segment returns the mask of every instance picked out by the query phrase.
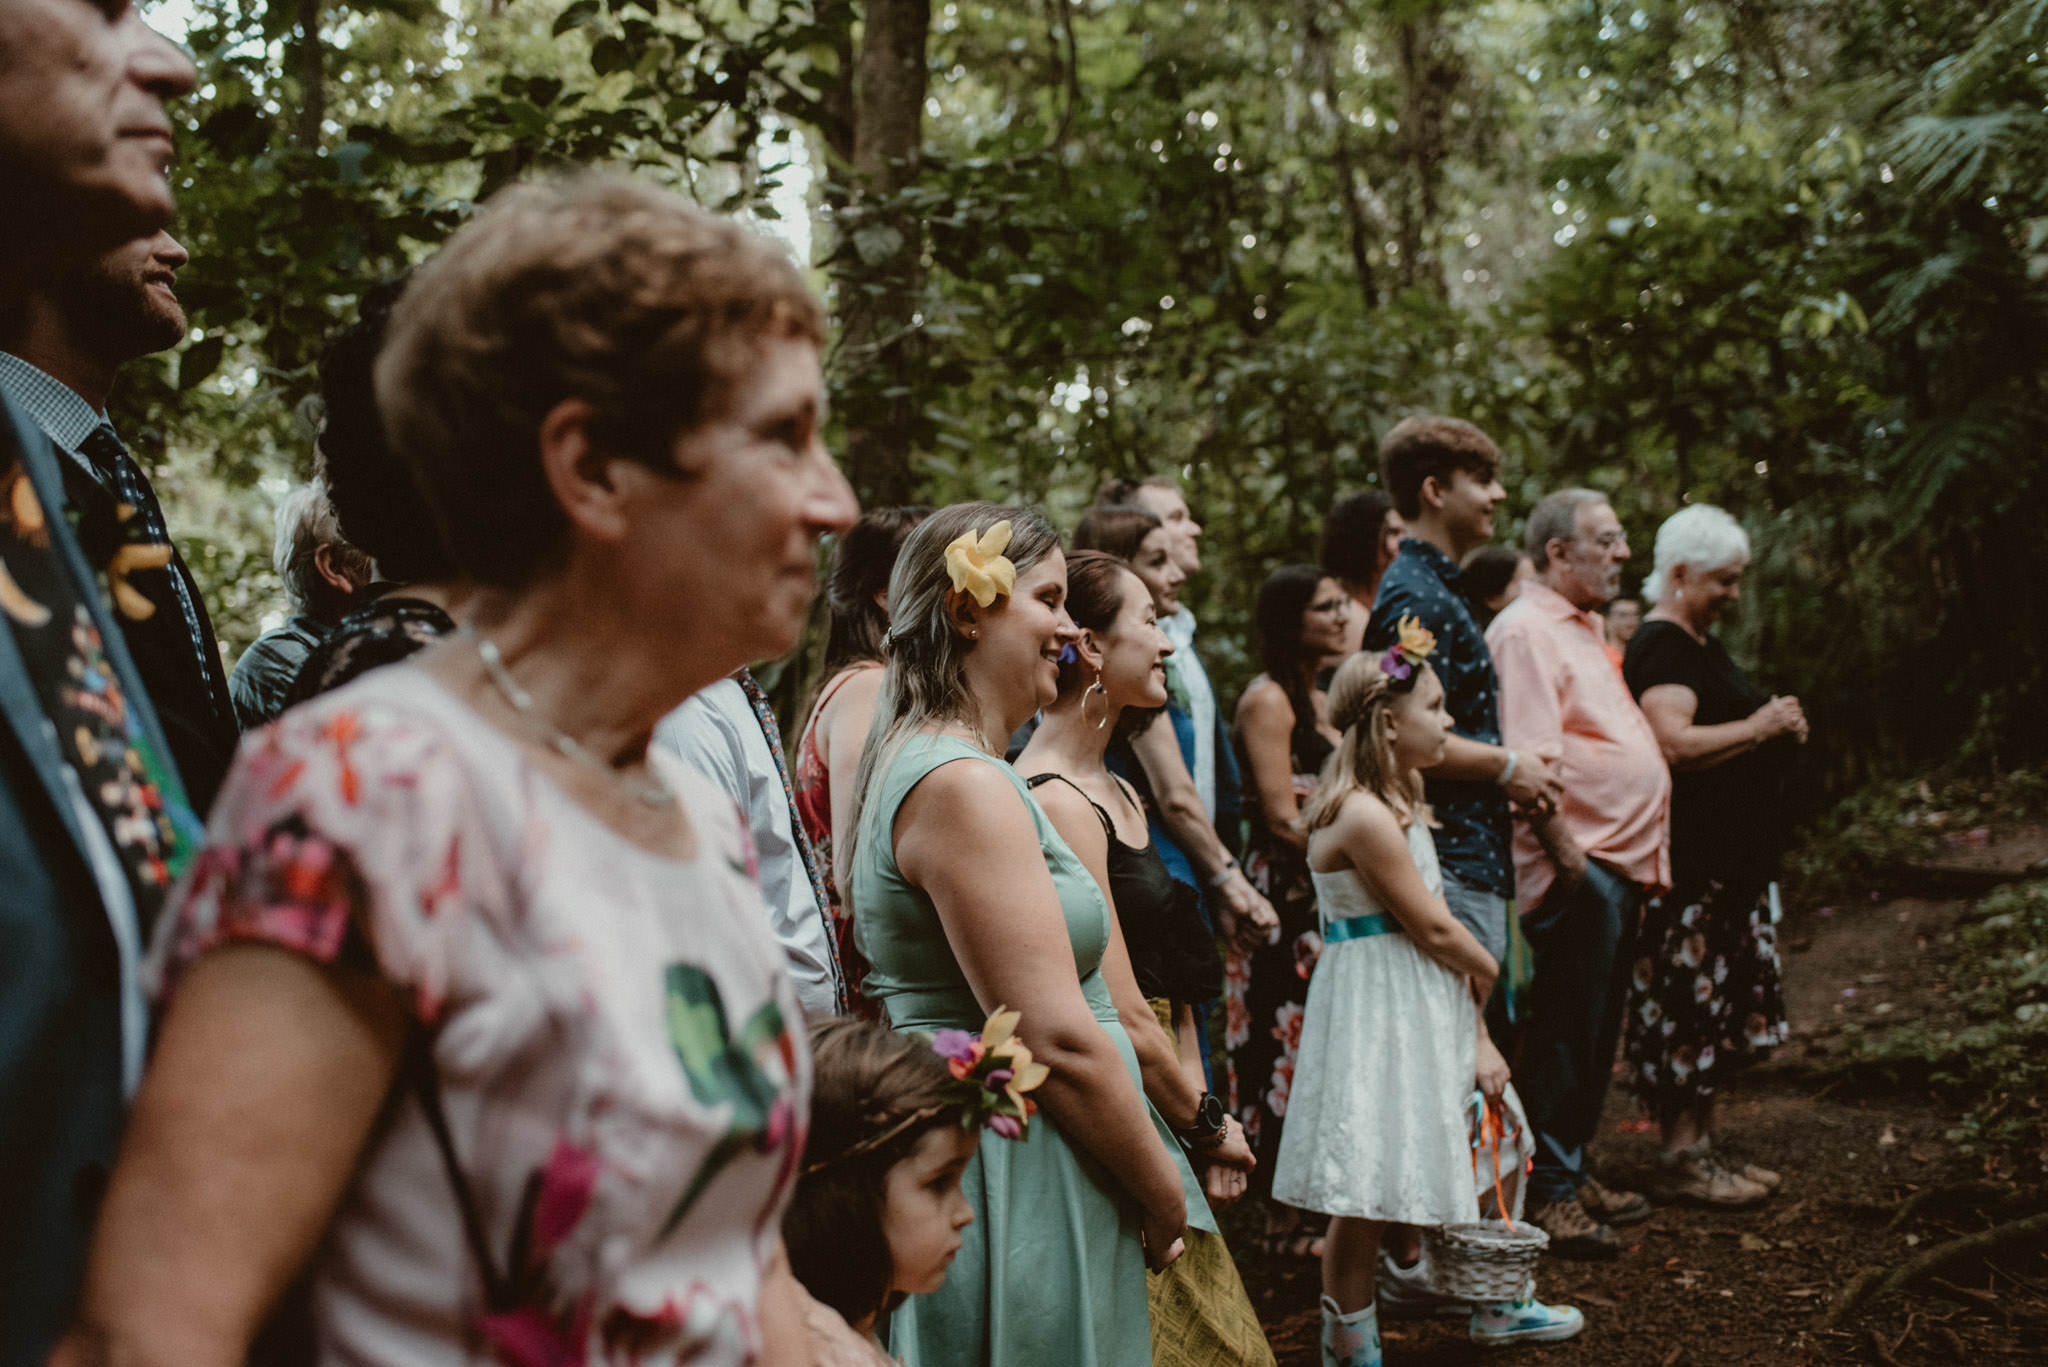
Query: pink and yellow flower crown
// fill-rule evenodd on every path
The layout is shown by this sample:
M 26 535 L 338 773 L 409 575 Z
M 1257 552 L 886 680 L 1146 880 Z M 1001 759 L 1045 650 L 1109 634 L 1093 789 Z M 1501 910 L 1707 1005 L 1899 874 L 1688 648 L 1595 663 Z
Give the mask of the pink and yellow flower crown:
M 1380 671 L 1396 686 L 1412 683 L 1418 670 L 1434 652 L 1436 645 L 1434 634 L 1424 627 L 1415 615 L 1411 614 L 1400 619 L 1398 626 L 1398 639 L 1378 660 Z
M 978 1124 L 1008 1139 L 1021 1139 L 1037 1104 L 1025 1094 L 1037 1089 L 1050 1076 L 1047 1066 L 1034 1060 L 1029 1048 L 1014 1033 L 1021 1013 L 1000 1007 L 988 1017 L 979 1036 L 955 1028 L 936 1032 L 932 1049 L 946 1059 L 953 1081 L 946 1089 L 947 1101 L 960 1107 L 962 1127 L 972 1128 Z
M 912 1111 L 842 1151 L 805 1169 L 805 1173 L 814 1173 L 849 1158 L 881 1148 L 912 1127 L 953 1111 L 962 1129 L 986 1128 L 1006 1139 L 1023 1139 L 1037 1104 L 1026 1094 L 1039 1088 L 1050 1074 L 1047 1066 L 1034 1060 L 1029 1048 L 1014 1033 L 1021 1013 L 1000 1007 L 988 1017 L 979 1035 L 960 1029 L 940 1029 L 932 1038 L 931 1049 L 945 1060 L 951 1079 L 940 1088 L 941 1102 Z

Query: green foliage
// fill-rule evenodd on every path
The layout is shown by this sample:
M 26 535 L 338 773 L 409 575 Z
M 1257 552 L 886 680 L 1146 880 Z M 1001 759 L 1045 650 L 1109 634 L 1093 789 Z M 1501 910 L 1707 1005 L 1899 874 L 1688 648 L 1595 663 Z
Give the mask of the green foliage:
M 851 169 L 859 116 L 850 82 L 866 7 L 844 0 L 581 0 L 547 7 L 328 3 L 311 53 L 292 6 L 198 0 L 201 93 L 186 104 L 180 175 L 196 341 L 161 374 L 141 365 L 123 397 L 131 424 L 159 434 L 159 470 L 229 640 L 246 642 L 276 594 L 266 570 L 269 503 L 309 468 L 311 365 L 364 286 L 425 254 L 493 187 L 566 162 L 628 164 L 712 205 L 770 217 L 777 183 L 808 184 L 821 278 L 836 317 L 901 310 L 835 340 L 828 370 L 842 433 L 888 428 L 899 464 L 877 483 L 939 502 L 973 496 L 1034 498 L 1070 522 L 1106 476 L 1180 470 L 1209 537 L 1192 598 L 1225 697 L 1253 671 L 1248 609 L 1266 571 L 1309 556 L 1335 493 L 1373 481 L 1378 434 L 1421 408 L 1474 417 L 1509 451 L 1510 524 L 1543 491 L 1571 481 L 1611 493 L 1646 569 L 1656 525 L 1687 500 L 1720 502 L 1745 519 L 1756 542 L 1744 616 L 1727 633 L 1762 681 L 1802 696 L 1816 722 L 1816 783 L 1837 792 L 1934 763 L 2001 772 L 2048 754 L 2048 473 L 2048 127 L 2048 1 L 1844 0 L 1826 7 L 1705 0 L 1221 4 L 1219 0 L 1089 0 L 1041 7 L 942 2 L 931 9 L 922 159 L 901 187 L 867 185 Z M 309 55 L 321 58 L 318 101 L 304 87 Z M 784 670 L 789 701 L 808 671 Z
M 2016 771 L 1991 782 L 1962 775 L 1868 783 L 1814 822 L 1784 861 L 1784 882 L 1793 900 L 1805 906 L 1877 896 L 1896 883 L 1903 865 L 1938 862 L 1949 841 L 1967 841 L 1969 832 L 1987 826 L 2048 817 L 2048 767 Z
M 1970 1103 L 1964 1121 L 1949 1136 L 1996 1163 L 2048 1164 L 2048 1116 L 2039 1099 L 2048 1081 L 2048 881 L 2011 885 L 1988 896 L 1977 909 L 1979 920 L 1961 931 L 1961 951 L 1948 968 L 1949 999 L 1960 1019 L 1950 1026 L 1916 1022 L 1885 1030 L 1852 1033 L 1847 1054 L 1839 1066 L 1850 1075 L 1883 1080 L 1890 1084 L 1925 1084 Z

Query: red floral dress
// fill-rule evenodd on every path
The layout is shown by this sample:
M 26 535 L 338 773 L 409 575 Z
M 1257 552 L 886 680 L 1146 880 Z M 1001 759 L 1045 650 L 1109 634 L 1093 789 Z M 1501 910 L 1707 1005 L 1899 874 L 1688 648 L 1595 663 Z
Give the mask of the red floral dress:
M 845 984 L 849 1010 L 867 1019 L 880 1019 L 880 1011 L 860 990 L 869 966 L 854 944 L 851 917 L 835 884 L 832 868 L 831 774 L 817 747 L 817 724 L 829 702 L 850 678 L 865 670 L 882 668 L 878 662 L 851 666 L 827 682 L 812 709 L 798 743 L 793 781 L 797 813 L 818 860 L 826 891 L 829 914 Z
M 1271 1181 L 1291 1092 L 1309 982 L 1322 946 L 1313 882 L 1304 853 L 1272 834 L 1262 819 L 1250 762 L 1243 762 L 1251 824 L 1244 865 L 1247 878 L 1272 904 L 1280 920 L 1279 940 L 1248 955 L 1233 943 L 1226 949 L 1224 999 L 1229 1101 L 1260 1161 L 1253 1180 L 1262 1185 Z M 1296 724 L 1289 742 L 1296 801 L 1305 802 L 1332 747 L 1310 718 L 1307 724 Z
M 616 835 L 538 771 L 522 751 L 415 666 L 378 670 L 247 737 L 212 815 L 207 844 L 165 921 L 153 958 L 167 989 L 195 958 L 224 943 L 255 940 L 378 973 L 404 991 L 428 1036 L 456 1160 L 482 1228 L 483 1257 L 466 1239 L 457 1197 L 416 1091 L 402 1088 L 392 1119 L 366 1151 L 310 1271 L 322 1362 L 569 1364 L 745 1364 L 759 1351 L 758 1295 L 803 1143 L 809 1068 L 796 999 L 762 915 L 746 836 L 729 799 L 659 750 L 650 757 L 687 809 L 700 845 L 695 859 L 664 858 Z

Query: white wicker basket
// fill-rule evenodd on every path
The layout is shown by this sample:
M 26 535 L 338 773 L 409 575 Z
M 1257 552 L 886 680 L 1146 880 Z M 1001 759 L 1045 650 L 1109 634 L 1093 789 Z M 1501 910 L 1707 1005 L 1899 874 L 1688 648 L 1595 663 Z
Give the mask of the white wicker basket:
M 1434 1290 L 1468 1301 L 1490 1302 L 1519 1300 L 1529 1291 L 1538 1258 L 1549 1242 L 1546 1233 L 1530 1224 L 1499 1217 L 1424 1229 Z M 1478 1150 L 1483 1142 L 1492 1159 L 1492 1183 L 1497 1209 L 1504 1218 L 1510 1213 L 1501 1182 L 1499 1149 L 1506 1119 L 1491 1100 L 1477 1096 L 1474 1117 L 1474 1178 L 1478 1177 Z
M 1500 1220 L 1482 1220 L 1425 1229 L 1434 1289 L 1459 1299 L 1478 1302 L 1516 1301 L 1525 1295 L 1548 1237 L 1541 1230 L 1527 1223 L 1510 1224 Z

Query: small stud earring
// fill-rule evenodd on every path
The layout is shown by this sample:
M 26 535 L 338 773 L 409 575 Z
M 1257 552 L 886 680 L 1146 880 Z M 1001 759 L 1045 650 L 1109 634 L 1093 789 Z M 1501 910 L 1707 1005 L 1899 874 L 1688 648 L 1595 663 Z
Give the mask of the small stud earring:
M 971 640 L 978 640 L 978 629 L 971 629 L 968 635 Z

